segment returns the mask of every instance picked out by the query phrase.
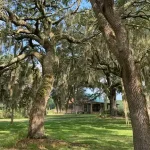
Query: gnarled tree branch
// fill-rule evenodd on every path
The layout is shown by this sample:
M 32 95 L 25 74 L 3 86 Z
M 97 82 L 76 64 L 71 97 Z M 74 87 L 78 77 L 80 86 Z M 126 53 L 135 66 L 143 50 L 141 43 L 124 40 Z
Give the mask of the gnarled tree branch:
M 32 52 L 24 53 L 22 54 L 17 56 L 10 61 L 11 62 L 1 64 L 0 67 L 0 69 L 1 71 L 7 68 L 8 67 L 9 67 L 14 64 L 21 61 L 30 56 L 35 56 L 40 62 L 42 58 L 42 55 L 38 52 L 30 51 Z

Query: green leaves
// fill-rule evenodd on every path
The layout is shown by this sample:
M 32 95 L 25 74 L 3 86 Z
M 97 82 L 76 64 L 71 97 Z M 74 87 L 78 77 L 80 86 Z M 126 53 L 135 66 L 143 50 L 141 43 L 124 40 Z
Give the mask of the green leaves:
M 62 0 L 62 3 L 67 6 L 68 4 L 71 0 Z
M 116 1 L 117 5 L 117 6 L 121 7 L 122 6 L 128 1 L 126 0 L 118 0 Z

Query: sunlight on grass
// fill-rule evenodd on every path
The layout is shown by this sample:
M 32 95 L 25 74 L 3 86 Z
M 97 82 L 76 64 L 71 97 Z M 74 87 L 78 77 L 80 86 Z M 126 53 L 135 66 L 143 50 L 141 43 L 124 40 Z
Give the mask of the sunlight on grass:
M 0 131 L 0 134 L 6 134 L 10 133 L 10 131 Z
M 99 118 L 95 115 L 65 115 L 55 115 L 51 115 L 46 117 L 45 129 L 48 136 L 53 139 L 55 139 L 51 141 L 59 140 L 67 142 L 67 145 L 61 144 L 54 144 L 52 141 L 51 145 L 49 142 L 43 143 L 41 145 L 49 150 L 133 150 L 132 139 L 132 132 L 131 127 L 124 124 L 124 120 L 120 119 L 101 119 Z M 13 147 L 18 141 L 25 138 L 27 133 L 28 122 L 27 119 L 19 119 L 15 121 L 13 125 L 10 125 L 10 124 L 7 119 L 1 119 L 0 122 L 0 150 L 2 150 L 9 147 Z M 25 150 L 40 150 L 40 148 L 36 145 L 40 143 L 28 143 Z M 64 142 L 59 142 L 62 143 Z
M 101 119 L 100 119 L 95 116 L 91 116 L 93 117 L 85 118 L 70 118 L 69 121 L 62 120 L 61 122 L 56 120 L 54 127 L 52 122 L 46 123 L 47 131 L 52 137 L 68 141 L 69 142 L 77 142 L 90 145 L 91 149 L 96 149 L 113 150 L 119 149 L 120 150 L 129 150 L 133 149 L 132 144 L 132 132 L 131 127 L 127 127 L 124 123 L 124 120 Z
M 22 118 L 20 119 L 14 119 L 14 122 L 21 122 L 28 121 L 28 119 L 26 118 Z M 4 122 L 5 121 L 6 122 L 10 122 L 10 119 L 0 119 L 0 122 Z
M 16 122 L 15 120 L 14 124 L 10 124 L 9 121 L 9 119 L 0 119 L 0 150 L 4 148 L 2 147 L 12 147 L 17 141 L 19 139 L 23 138 L 25 133 L 27 132 L 26 130 L 27 124 L 24 119 L 20 119 L 20 120 L 18 119 L 19 122 Z

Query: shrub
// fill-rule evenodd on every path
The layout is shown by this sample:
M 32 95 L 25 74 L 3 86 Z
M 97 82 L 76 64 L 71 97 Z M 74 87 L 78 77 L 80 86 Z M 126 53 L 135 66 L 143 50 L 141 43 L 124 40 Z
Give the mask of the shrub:
M 124 117 L 124 110 L 122 109 L 120 109 L 117 111 L 117 115 L 120 116 Z
M 11 118 L 11 112 L 7 110 L 2 110 L 4 111 L 0 111 L 0 118 L 2 119 L 7 118 Z M 20 112 L 16 111 L 14 113 L 14 118 L 19 119 L 23 118 L 23 116 Z
M 0 109 L 0 119 L 3 119 L 4 118 L 3 113 L 2 109 L 1 111 Z

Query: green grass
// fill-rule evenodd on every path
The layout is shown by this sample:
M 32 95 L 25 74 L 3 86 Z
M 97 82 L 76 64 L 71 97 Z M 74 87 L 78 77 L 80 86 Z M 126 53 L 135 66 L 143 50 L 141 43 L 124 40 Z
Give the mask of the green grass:
M 123 119 L 103 119 L 99 118 L 95 115 L 88 115 L 82 114 L 84 115 L 51 115 L 46 117 L 46 121 L 45 126 L 46 132 L 49 137 L 51 142 L 42 142 L 40 141 L 36 143 L 36 141 L 28 142 L 25 149 L 30 150 L 34 150 L 43 149 L 36 145 L 40 142 L 41 146 L 48 150 L 133 150 L 132 137 L 132 131 L 130 126 L 126 126 Z M 0 150 L 7 148 L 13 148 L 11 147 L 19 148 L 15 144 L 20 140 L 26 137 L 28 122 L 26 119 L 22 119 L 18 120 L 12 125 L 10 125 L 7 119 L 0 119 Z

